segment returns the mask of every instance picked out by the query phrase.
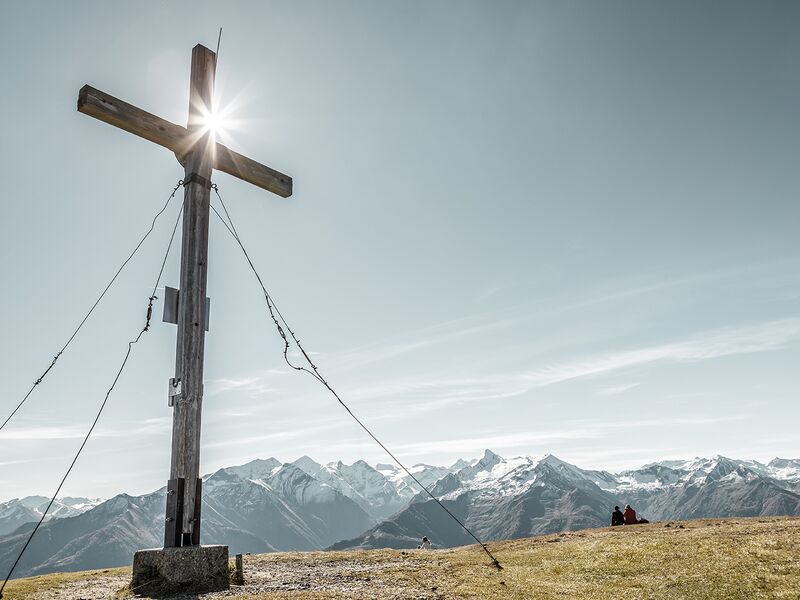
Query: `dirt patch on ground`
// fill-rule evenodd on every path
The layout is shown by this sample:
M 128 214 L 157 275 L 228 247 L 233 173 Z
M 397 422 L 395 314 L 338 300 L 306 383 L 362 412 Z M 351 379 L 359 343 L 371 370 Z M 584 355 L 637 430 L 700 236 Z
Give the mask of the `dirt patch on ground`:
M 226 591 L 199 594 L 181 594 L 170 596 L 170 600 L 214 600 L 224 598 L 283 598 L 367 598 L 379 600 L 397 600 L 401 599 L 438 600 L 449 597 L 437 591 L 437 586 L 414 575 L 417 571 L 413 563 L 419 562 L 411 554 L 398 552 L 399 558 L 393 560 L 384 556 L 379 560 L 358 558 L 363 553 L 350 553 L 353 558 L 342 558 L 342 553 L 337 553 L 334 560 L 331 554 L 321 553 L 244 556 L 245 584 Z M 70 581 L 49 589 L 42 589 L 24 597 L 33 600 L 116 600 L 135 597 L 144 598 L 128 588 L 130 574 L 124 574 L 83 580 Z M 403 574 L 399 577 L 386 577 L 393 573 Z
M 84 579 L 76 579 L 61 583 L 53 582 L 50 586 L 46 578 L 42 578 L 43 583 L 38 590 L 29 592 L 22 590 L 16 593 L 12 581 L 8 596 L 9 600 L 23 599 L 38 600 L 87 600 L 116 599 L 120 590 L 130 583 L 130 574 L 105 574 L 101 576 L 88 576 Z

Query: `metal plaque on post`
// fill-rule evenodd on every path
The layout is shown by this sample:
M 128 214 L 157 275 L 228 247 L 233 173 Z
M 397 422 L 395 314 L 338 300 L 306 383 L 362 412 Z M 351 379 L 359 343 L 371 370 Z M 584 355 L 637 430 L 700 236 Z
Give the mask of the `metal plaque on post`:
M 178 325 L 178 312 L 180 296 L 179 290 L 171 287 L 165 286 L 164 308 L 162 321 Z M 209 331 L 210 298 L 206 297 L 206 302 L 204 314 L 205 324 L 205 331 Z

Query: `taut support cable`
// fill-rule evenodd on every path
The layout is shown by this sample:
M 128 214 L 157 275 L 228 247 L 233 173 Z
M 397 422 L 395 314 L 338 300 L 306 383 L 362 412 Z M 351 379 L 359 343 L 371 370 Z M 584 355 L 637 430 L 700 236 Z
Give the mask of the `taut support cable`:
M 153 304 L 157 298 L 156 294 L 177 229 L 183 209 L 181 208 L 172 231 L 152 292 L 148 298 L 145 323 L 143 327 L 136 337 L 128 342 L 127 351 L 121 364 L 110 386 L 88 431 L 67 470 L 50 500 L 40 519 L 31 532 L 8 573 L 0 588 L 0 600 L 3 598 L 3 592 L 14 571 L 31 542 L 34 536 L 42 524 L 81 454 L 96 426 L 105 408 L 111 394 L 125 369 L 133 347 L 150 328 Z M 144 237 L 136 249 L 142 244 Z
M 400 466 L 419 487 L 433 500 L 470 536 L 476 541 L 491 560 L 493 566 L 499 570 L 503 568 L 498 560 L 481 540 L 459 519 L 424 485 L 413 474 L 377 437 L 351 410 L 329 383 L 321 374 L 284 318 L 265 286 L 242 242 L 216 185 L 212 183 L 212 188 L 220 202 L 227 219 L 223 218 L 213 205 L 211 207 L 240 247 L 263 291 L 271 317 L 284 343 L 283 353 L 285 362 L 293 369 L 308 373 L 324 386 L 354 420 L 386 453 L 396 464 Z M 300 365 L 293 364 L 289 359 L 288 354 L 290 343 L 286 331 L 305 359 L 310 368 Z
M 177 183 L 161 209 L 157 212 L 153 218 L 149 229 L 140 240 L 133 250 L 120 266 L 104 289 L 63 346 L 56 354 L 47 368 L 34 382 L 29 390 L 18 404 L 0 426 L 1 431 L 14 416 L 32 394 L 35 389 L 43 380 L 53 368 L 60 357 L 72 342 L 122 271 L 138 251 L 144 242 L 153 231 L 157 220 L 164 212 L 177 191 L 183 184 L 182 180 Z

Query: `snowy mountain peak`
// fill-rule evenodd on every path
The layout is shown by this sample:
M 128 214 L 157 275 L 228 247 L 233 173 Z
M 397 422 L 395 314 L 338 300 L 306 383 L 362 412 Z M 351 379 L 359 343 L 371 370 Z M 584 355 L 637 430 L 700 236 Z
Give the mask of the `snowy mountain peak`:
M 800 483 L 800 459 L 785 459 L 775 458 L 768 463 L 767 468 L 770 475 L 776 479 Z
M 323 470 L 323 466 L 312 459 L 306 455 L 304 455 L 292 463 L 293 464 L 304 471 L 310 475 L 314 476 L 318 473 Z
M 94 510 L 97 514 L 114 515 L 121 514 L 133 506 L 137 498 L 124 493 L 116 496 L 97 506 Z
M 487 449 L 479 460 L 462 468 L 457 473 L 460 480 L 467 481 L 472 479 L 480 473 L 491 472 L 494 467 L 503 462 L 502 457 Z
M 208 492 L 218 486 L 223 486 L 228 484 L 231 482 L 237 482 L 241 480 L 241 476 L 236 473 L 232 468 L 222 468 L 205 477 L 203 483 L 203 489 Z
M 65 506 L 79 512 L 83 512 L 103 502 L 105 500 L 101 498 L 68 497 L 67 497 L 56 500 Z
M 547 453 L 538 461 L 541 464 L 547 464 L 556 468 L 560 469 L 569 467 L 570 468 L 577 468 L 572 465 L 560 459 L 553 454 Z
M 29 496 L 22 498 L 13 500 L 24 506 L 27 508 L 36 510 L 43 504 L 49 503 L 50 498 L 45 497 L 36 495 L 37 496 Z
M 268 478 L 281 467 L 282 463 L 273 457 L 266 459 L 257 459 L 241 465 L 226 468 L 228 472 L 245 479 L 259 479 L 263 480 Z
M 8 534 L 21 524 L 38 521 L 44 513 L 50 503 L 50 499 L 43 496 L 30 496 L 21 498 L 17 498 L 4 502 L 0 502 L 0 535 Z M 77 516 L 103 503 L 104 499 L 98 499 L 65 497 L 56 500 L 52 503 L 46 517 L 47 521 L 60 518 Z
M 800 467 L 800 460 L 794 459 L 785 459 L 777 457 L 768 463 L 768 466 L 778 468 L 784 468 L 789 466 Z
M 479 463 L 487 464 L 491 463 L 496 464 L 504 459 L 489 449 L 485 449 L 483 457 L 480 459 Z
M 449 467 L 450 470 L 454 472 L 459 470 L 467 466 L 469 466 L 469 462 L 463 459 L 459 459 Z

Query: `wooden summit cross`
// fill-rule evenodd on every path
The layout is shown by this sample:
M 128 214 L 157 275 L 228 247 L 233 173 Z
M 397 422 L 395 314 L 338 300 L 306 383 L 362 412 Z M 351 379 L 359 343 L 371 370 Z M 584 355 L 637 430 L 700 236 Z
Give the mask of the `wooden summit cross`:
M 180 285 L 177 321 L 176 369 L 173 384 L 177 393 L 174 404 L 171 465 L 168 489 L 164 547 L 200 546 L 201 480 L 199 476 L 199 461 L 205 325 L 207 315 L 206 294 L 210 195 L 212 169 L 220 170 L 283 197 L 292 195 L 292 181 L 290 177 L 239 154 L 216 142 L 205 122 L 212 109 L 217 54 L 199 44 L 192 51 L 188 124 L 186 128 L 167 121 L 87 85 L 80 89 L 77 106 L 79 111 L 172 150 L 185 169 Z

